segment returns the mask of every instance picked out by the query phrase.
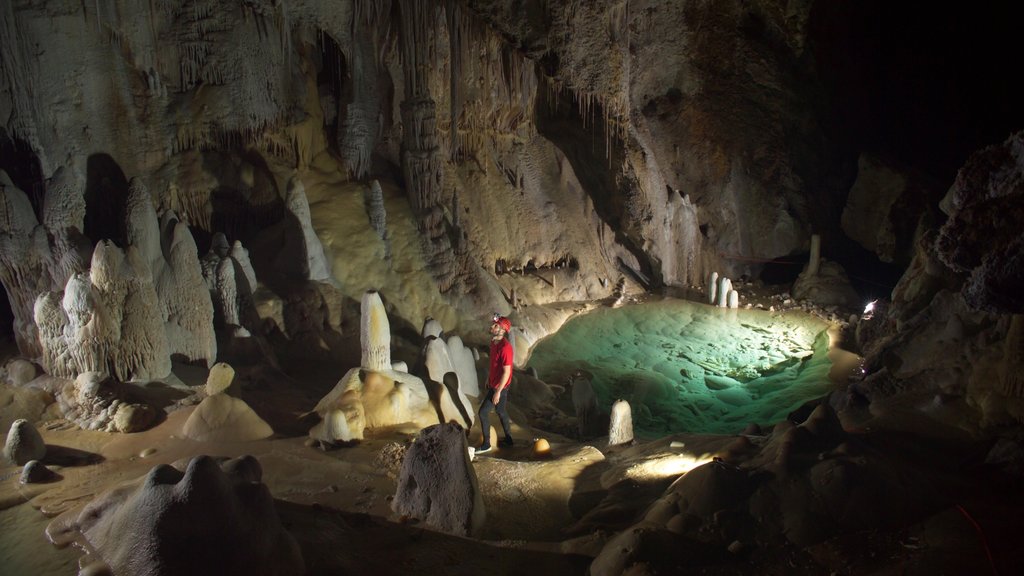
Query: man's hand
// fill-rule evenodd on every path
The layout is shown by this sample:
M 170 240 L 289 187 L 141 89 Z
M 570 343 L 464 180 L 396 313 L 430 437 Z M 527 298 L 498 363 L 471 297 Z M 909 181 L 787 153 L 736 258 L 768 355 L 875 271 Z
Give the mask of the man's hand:
M 493 395 L 492 399 L 492 403 L 496 406 L 499 403 L 501 392 L 500 390 L 496 390 Z

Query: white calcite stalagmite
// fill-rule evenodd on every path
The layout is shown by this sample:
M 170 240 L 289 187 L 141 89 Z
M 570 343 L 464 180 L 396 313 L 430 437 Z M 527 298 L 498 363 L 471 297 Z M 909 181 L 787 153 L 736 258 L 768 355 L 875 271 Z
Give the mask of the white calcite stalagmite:
M 0 169 L 0 278 L 9 299 L 14 318 L 13 326 L 15 339 L 22 354 L 29 357 L 38 357 L 41 352 L 36 326 L 33 318 L 35 302 L 40 293 L 63 287 L 52 286 L 48 264 L 51 260 L 48 243 L 48 236 L 46 228 L 39 225 L 27 195 L 12 183 L 6 172 Z
M 269 490 L 262 482 L 262 467 L 252 455 L 219 461 L 207 456 L 195 456 L 183 471 L 162 463 L 139 479 L 102 493 L 83 508 L 75 508 L 54 519 L 46 529 L 47 538 L 61 547 L 73 541 L 84 542 L 90 554 L 81 561 L 82 573 L 131 574 L 141 576 L 157 576 L 163 574 L 188 574 L 198 576 L 211 576 L 231 574 L 259 574 L 269 576 L 288 576 L 305 573 L 306 569 L 299 546 L 282 525 Z
M 723 276 L 719 278 L 719 284 L 717 292 L 717 305 L 720 307 L 726 307 L 728 303 L 728 294 L 732 287 L 732 281 L 727 277 Z
M 165 329 L 168 335 L 168 345 L 171 353 L 180 355 L 189 361 L 205 360 L 208 367 L 216 361 L 217 345 L 214 329 L 214 306 L 200 264 L 194 239 L 186 224 L 182 222 L 175 222 L 172 233 L 169 268 L 159 285 L 159 295 L 167 313 Z
M 135 177 L 130 180 L 126 208 L 125 225 L 128 244 L 139 250 L 143 259 L 146 263 L 150 273 L 157 274 L 165 265 L 161 244 L 160 229 L 159 221 L 148 189 L 139 177 Z
M 224 362 L 219 362 L 210 369 L 205 385 L 205 391 L 208 396 L 212 396 L 219 393 L 229 393 L 235 378 L 235 370 L 228 364 Z
M 460 388 L 456 368 L 453 363 L 446 343 L 439 338 L 429 337 L 425 349 L 425 364 L 429 378 L 433 383 L 443 385 L 444 390 L 437 389 L 437 396 L 442 399 L 441 406 L 443 414 L 442 421 L 448 421 L 455 420 L 463 423 L 467 428 L 471 428 L 474 420 L 472 405 Z M 452 381 L 448 374 L 456 374 L 456 381 Z M 450 398 L 450 402 L 443 401 L 445 394 Z M 455 408 L 454 412 L 449 413 L 449 408 Z
M 215 308 L 221 325 L 228 327 L 236 327 L 241 325 L 240 314 L 238 302 L 238 291 L 235 278 L 234 264 L 230 258 L 224 258 L 218 263 L 215 274 L 216 299 Z
M 708 284 L 708 296 L 710 304 L 715 304 L 717 299 L 718 286 L 718 282 L 719 276 L 718 272 L 711 272 L 709 277 Z
M 466 436 L 462 428 L 454 424 L 439 424 L 423 429 L 405 454 L 400 474 L 397 490 L 391 506 L 396 514 L 416 518 L 433 527 L 442 531 L 462 536 L 473 535 L 483 526 L 486 514 L 475 472 L 469 458 Z
M 634 437 L 631 410 L 629 403 L 625 400 L 620 399 L 613 403 L 611 411 L 609 430 L 608 446 L 614 446 L 626 444 L 633 442 Z
M 431 337 L 440 338 L 443 331 L 441 324 L 436 320 L 428 316 L 425 321 L 420 335 L 425 339 Z
M 361 305 L 361 366 L 369 370 L 384 371 L 391 369 L 391 341 L 390 326 L 386 312 L 378 292 L 370 290 L 363 294 Z
M 730 289 L 727 299 L 727 304 L 729 308 L 734 309 L 738 308 L 739 304 L 739 293 L 734 289 Z
M 46 445 L 38 431 L 27 421 L 27 420 L 19 419 L 12 424 L 3 448 L 3 458 L 16 465 L 21 466 L 32 460 L 42 460 L 46 453 Z
M 336 284 L 337 282 L 332 275 L 329 262 L 324 253 L 323 247 L 312 226 L 310 210 L 304 187 L 300 179 L 296 176 L 289 181 L 286 194 L 285 204 L 290 213 L 295 217 L 301 229 L 302 237 L 302 244 L 304 248 L 306 261 L 304 268 L 306 279 L 316 281 Z
M 475 360 L 473 355 L 473 351 L 465 346 L 461 338 L 457 335 L 452 335 L 447 340 L 447 344 L 450 357 L 455 370 L 459 378 L 460 390 L 463 394 L 474 397 L 478 396 L 480 391 L 479 378 L 477 373 Z

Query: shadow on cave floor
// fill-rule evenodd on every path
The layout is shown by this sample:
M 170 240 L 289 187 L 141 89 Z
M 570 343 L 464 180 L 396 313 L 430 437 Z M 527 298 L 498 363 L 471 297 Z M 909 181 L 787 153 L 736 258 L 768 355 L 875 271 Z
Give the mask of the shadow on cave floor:
M 352 575 L 405 576 L 409 574 L 442 574 L 453 576 L 485 574 L 519 576 L 527 572 L 532 576 L 582 575 L 587 573 L 591 557 L 492 545 L 487 543 L 428 530 L 412 524 L 398 524 L 373 516 L 335 511 L 319 507 L 276 501 L 275 505 L 284 525 L 300 544 L 309 575 Z

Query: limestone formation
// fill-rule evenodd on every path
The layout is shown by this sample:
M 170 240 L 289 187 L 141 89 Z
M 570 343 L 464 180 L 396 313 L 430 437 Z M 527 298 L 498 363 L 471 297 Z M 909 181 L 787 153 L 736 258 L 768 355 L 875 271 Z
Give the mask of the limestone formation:
M 104 373 L 94 372 L 83 372 L 72 382 L 65 383 L 57 395 L 57 400 L 64 417 L 84 429 L 128 433 L 141 431 L 150 427 L 156 421 L 157 411 L 147 404 L 135 401 L 129 396 L 130 388 L 120 385 Z
M 390 257 L 390 241 L 387 229 L 387 217 L 383 199 L 383 193 L 379 181 L 374 179 L 367 190 L 365 200 L 367 212 L 371 227 L 378 236 L 385 244 L 385 258 Z
M 482 526 L 485 518 L 485 511 L 475 472 L 469 459 L 468 446 L 464 430 L 456 424 L 438 424 L 422 430 L 406 453 L 399 478 L 397 490 L 391 506 L 395 513 L 403 516 L 417 518 L 435 529 L 462 536 L 475 535 Z
M 302 256 L 305 260 L 303 271 L 305 279 L 320 282 L 337 283 L 331 272 L 330 261 L 325 257 L 323 247 L 312 226 L 309 206 L 304 187 L 298 176 L 293 176 L 288 183 L 285 201 L 286 207 L 295 219 L 301 234 L 300 246 L 303 251 Z
M 447 340 L 448 351 L 455 371 L 458 375 L 461 394 L 474 397 L 479 396 L 480 390 L 479 379 L 473 354 L 473 350 L 466 347 L 459 335 L 450 335 Z
M 739 293 L 734 289 L 730 289 L 727 299 L 727 304 L 730 309 L 737 309 L 739 305 Z
M 205 386 L 206 395 L 211 396 L 221 393 L 238 392 L 231 389 L 235 379 L 235 371 L 228 363 L 220 362 L 211 367 Z M 237 396 L 237 393 L 233 395 Z
M 454 404 L 457 411 L 451 414 L 445 413 L 442 421 L 449 421 L 454 418 L 468 428 L 472 427 L 475 412 L 465 393 L 461 383 L 461 378 L 452 360 L 447 344 L 439 338 L 429 337 L 425 349 L 425 364 L 430 380 L 436 383 L 444 384 L 448 395 Z
M 839 306 L 848 310 L 856 310 L 862 307 L 861 299 L 853 288 L 845 271 L 838 263 L 822 258 L 818 270 L 812 275 L 807 269 L 799 275 L 793 286 L 792 293 L 793 297 L 800 300 L 806 299 L 820 306 Z
M 186 421 L 182 429 L 183 436 L 198 441 L 252 441 L 267 438 L 274 434 L 272 428 L 242 400 L 223 393 L 219 393 L 207 397 L 197 406 Z
M 443 329 L 440 322 L 430 317 L 425 319 L 423 327 L 421 331 L 421 335 L 425 340 L 430 337 L 440 338 L 443 332 Z
M 46 446 L 39 432 L 27 421 L 22 418 L 14 422 L 9 430 L 3 450 L 3 458 L 16 465 L 23 465 L 33 460 L 42 460 L 46 454 Z
M 54 519 L 45 532 L 52 542 L 62 545 L 81 538 L 90 552 L 80 563 L 84 571 L 155 576 L 166 574 L 191 574 L 209 576 L 228 574 L 264 574 L 270 576 L 286 576 L 305 573 L 305 566 L 299 546 L 282 525 L 267 486 L 262 483 L 262 469 L 255 457 L 247 456 L 219 462 L 208 456 L 197 456 L 190 461 L 183 472 L 165 464 L 154 467 L 145 477 L 102 493 L 83 508 L 74 509 Z
M 629 403 L 621 399 L 613 403 L 611 413 L 608 443 L 609 446 L 615 446 L 632 443 L 633 439 L 633 428 L 631 410 Z
M 57 474 L 48 468 L 43 464 L 37 460 L 30 460 L 25 464 L 19 479 L 19 484 L 33 484 L 49 482 L 58 478 Z
M 36 378 L 38 374 L 36 365 L 24 359 L 16 358 L 9 361 L 4 367 L 4 379 L 13 386 L 17 387 L 22 386 Z
M 188 361 L 204 360 L 207 368 L 217 360 L 217 344 L 214 332 L 214 308 L 210 293 L 204 280 L 202 267 L 197 256 L 197 249 L 193 236 L 184 222 L 174 222 L 170 236 L 169 263 L 158 285 L 158 291 L 166 312 L 166 328 L 168 336 L 168 345 L 172 354 L 178 354 Z
M 726 307 L 728 303 L 728 294 L 731 289 L 732 291 L 732 282 L 728 277 L 722 276 L 719 279 L 719 285 L 717 291 L 717 305 L 720 307 Z
M 391 338 L 389 321 L 379 294 L 375 291 L 368 291 L 363 295 L 361 303 L 361 366 L 369 370 L 383 371 L 391 369 L 391 355 L 390 344 Z
M 708 281 L 708 296 L 710 304 L 714 304 L 717 300 L 718 286 L 718 280 L 719 276 L 718 272 L 711 272 Z
M 13 184 L 6 173 L 0 169 L 0 278 L 9 299 L 14 318 L 13 332 L 20 352 L 27 357 L 38 357 L 42 354 L 33 313 L 37 296 L 52 289 L 49 263 L 51 259 L 47 230 L 39 224 L 27 195 Z
M 163 377 L 170 373 L 170 357 L 161 309 L 148 269 L 134 248 L 130 246 L 128 257 L 112 243 L 100 242 L 96 247 L 88 275 L 76 274 L 69 278 L 62 297 L 58 294 L 40 294 L 35 307 L 35 320 L 40 329 L 40 340 L 43 350 L 43 366 L 53 375 L 70 378 L 86 372 L 108 372 L 123 381 Z M 59 297 L 61 310 L 55 309 Z
M 368 371 L 356 368 L 347 372 L 334 388 L 318 402 L 313 411 L 321 416 L 321 421 L 310 432 L 310 437 L 325 442 L 362 440 L 365 428 L 391 425 L 415 420 L 417 408 L 423 409 L 425 402 L 414 397 L 408 384 L 391 378 L 389 374 Z M 415 377 L 405 374 L 407 378 L 419 381 Z M 424 390 L 422 382 L 418 386 Z

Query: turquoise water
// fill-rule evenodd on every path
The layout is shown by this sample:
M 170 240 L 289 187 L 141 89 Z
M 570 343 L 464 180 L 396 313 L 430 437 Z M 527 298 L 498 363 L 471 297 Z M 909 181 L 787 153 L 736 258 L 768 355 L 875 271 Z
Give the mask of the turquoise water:
M 773 424 L 810 399 L 819 397 L 830 391 L 827 323 L 806 314 L 791 312 L 783 314 L 757 310 L 730 310 L 688 301 L 666 300 L 611 309 L 601 309 L 570 320 L 555 334 L 538 343 L 527 365 L 537 369 L 540 378 L 552 384 L 566 384 L 574 372 L 582 369 L 592 382 L 601 409 L 608 412 L 613 401 L 621 398 L 630 401 L 635 429 L 643 434 L 690 433 L 739 433 L 748 423 Z

